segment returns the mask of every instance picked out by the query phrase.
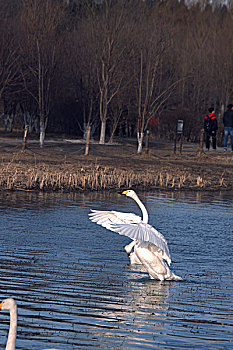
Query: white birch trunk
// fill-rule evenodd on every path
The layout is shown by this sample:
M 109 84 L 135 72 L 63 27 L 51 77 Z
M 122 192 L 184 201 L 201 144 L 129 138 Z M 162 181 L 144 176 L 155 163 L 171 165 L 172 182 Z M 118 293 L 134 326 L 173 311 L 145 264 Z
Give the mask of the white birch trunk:
M 41 120 L 40 123 L 40 146 L 42 149 L 44 145 L 45 133 L 45 128 L 44 121 Z
M 143 143 L 144 134 L 143 132 L 139 132 L 137 133 L 138 147 L 137 152 L 138 154 L 142 153 L 142 149 Z
M 105 144 L 105 140 L 106 126 L 106 120 L 102 120 L 101 122 L 101 126 L 100 139 L 99 144 Z

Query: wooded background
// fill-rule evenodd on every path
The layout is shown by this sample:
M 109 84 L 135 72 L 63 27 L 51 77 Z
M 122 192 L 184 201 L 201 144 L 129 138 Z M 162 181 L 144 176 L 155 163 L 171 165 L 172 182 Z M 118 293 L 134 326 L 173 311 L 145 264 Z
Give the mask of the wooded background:
M 24 128 L 25 124 L 29 125 L 29 131 L 39 133 L 42 145 L 46 132 L 75 136 L 84 136 L 89 124 L 92 134 L 102 143 L 113 141 L 113 135 L 143 138 L 145 131 L 149 128 L 156 139 L 173 140 L 178 118 L 184 120 L 184 135 L 187 141 L 198 141 L 203 123 L 203 118 L 209 107 L 215 107 L 219 122 L 220 134 L 222 129 L 222 115 L 228 103 L 233 103 L 233 16 L 232 3 L 222 4 L 216 1 L 210 4 L 206 1 L 188 4 L 178 0 L 156 1 L 128 0 L 79 1 L 45 0 L 0 0 L 0 126 L 6 131 Z

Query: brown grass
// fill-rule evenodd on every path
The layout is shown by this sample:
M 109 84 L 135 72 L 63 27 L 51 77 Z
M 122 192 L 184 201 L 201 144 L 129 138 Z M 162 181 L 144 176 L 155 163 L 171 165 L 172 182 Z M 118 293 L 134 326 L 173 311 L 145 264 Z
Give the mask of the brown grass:
M 20 142 L 0 142 L 1 165 L 0 170 L 0 189 L 17 190 L 62 191 L 70 192 L 112 190 L 127 188 L 138 188 L 146 190 L 157 189 L 180 190 L 186 189 L 199 190 L 233 190 L 233 155 L 229 153 L 212 152 L 200 154 L 195 146 L 184 148 L 183 154 L 173 154 L 173 145 L 152 144 L 149 154 L 137 155 L 135 143 L 121 143 L 103 146 L 91 143 L 89 156 L 84 156 L 85 145 L 81 143 L 47 143 L 43 150 L 35 143 L 29 143 L 26 149 L 22 152 Z

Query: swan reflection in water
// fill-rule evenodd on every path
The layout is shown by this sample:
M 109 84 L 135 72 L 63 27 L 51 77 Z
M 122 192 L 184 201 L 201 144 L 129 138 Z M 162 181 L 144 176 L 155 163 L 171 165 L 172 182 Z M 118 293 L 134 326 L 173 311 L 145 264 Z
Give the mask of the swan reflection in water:
M 132 311 L 128 314 L 131 318 L 129 326 L 131 331 L 127 333 L 124 345 L 126 348 L 131 346 L 133 347 L 138 345 L 136 344 L 144 344 L 145 347 L 154 345 L 157 337 L 161 340 L 161 335 L 164 331 L 164 323 L 166 319 L 169 308 L 169 297 L 171 285 L 170 283 L 160 283 L 159 281 L 148 279 L 142 279 L 139 286 L 140 280 L 132 283 L 131 293 L 129 293 L 129 307 Z
M 162 332 L 164 328 L 163 323 L 167 316 L 169 305 L 169 293 L 172 286 L 171 283 L 160 283 L 160 281 L 150 279 L 146 276 L 145 278 L 140 278 L 137 272 L 133 272 L 125 271 L 124 276 L 124 293 L 118 295 L 117 299 L 109 297 L 107 306 L 103 308 L 103 301 L 95 304 L 98 317 L 95 322 L 96 325 L 94 334 L 96 338 L 102 338 L 104 329 L 104 337 L 106 341 L 112 338 L 113 331 L 116 339 L 115 342 L 119 347 L 112 347 L 112 349 L 127 348 L 139 344 L 144 344 L 145 347 L 153 342 L 155 337 Z M 92 337 L 92 332 L 89 336 Z
M 133 280 L 130 281 L 130 292 L 128 296 L 129 304 L 136 313 L 140 310 L 140 314 L 144 310 L 148 315 L 153 313 L 153 316 L 158 316 L 160 317 L 166 315 L 166 311 L 169 309 L 168 300 L 171 286 L 170 283 L 161 283 L 156 280 L 145 278 L 138 279 L 138 275 L 135 270 L 135 274 L 133 271 L 132 274 Z M 132 270 L 135 266 L 130 265 L 126 268 Z M 134 274 L 135 276 L 135 282 L 134 279 Z M 143 320 L 145 319 L 143 315 Z
M 123 302 L 126 304 L 118 304 L 119 310 L 113 312 L 107 311 L 105 314 L 106 318 L 115 318 L 117 322 L 115 326 L 115 335 L 121 343 L 121 347 L 128 348 L 143 344 L 145 347 L 151 345 L 155 338 L 163 333 L 164 329 L 164 322 L 167 316 L 169 305 L 169 295 L 171 284 L 169 283 L 160 283 L 159 281 L 148 279 L 149 278 L 138 279 L 138 274 L 132 272 L 131 277 L 132 275 L 133 280 L 128 280 L 127 294 L 126 294 Z M 112 337 L 112 330 L 110 329 L 104 334 L 107 336 Z M 98 332 L 101 337 L 101 330 Z M 121 337 L 123 333 L 125 337 Z

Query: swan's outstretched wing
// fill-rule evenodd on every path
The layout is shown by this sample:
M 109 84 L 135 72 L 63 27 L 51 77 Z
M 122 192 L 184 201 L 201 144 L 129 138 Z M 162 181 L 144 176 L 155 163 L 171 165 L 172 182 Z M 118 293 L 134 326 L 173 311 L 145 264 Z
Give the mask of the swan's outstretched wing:
M 129 237 L 134 240 L 136 240 L 140 242 L 148 242 L 152 243 L 163 251 L 163 258 L 168 262 L 169 266 L 171 262 L 171 259 L 168 247 L 166 240 L 163 235 L 150 225 L 146 224 L 141 221 L 141 222 L 137 223 L 123 224 L 112 223 L 110 228 L 111 230 L 120 234 L 120 235 L 124 235 Z
M 125 213 L 114 211 L 105 211 L 91 210 L 91 213 L 89 214 L 90 220 L 110 230 L 114 231 L 116 231 L 112 229 L 112 224 L 126 224 L 137 223 L 141 222 L 141 218 L 138 216 L 134 214 L 130 213 Z

